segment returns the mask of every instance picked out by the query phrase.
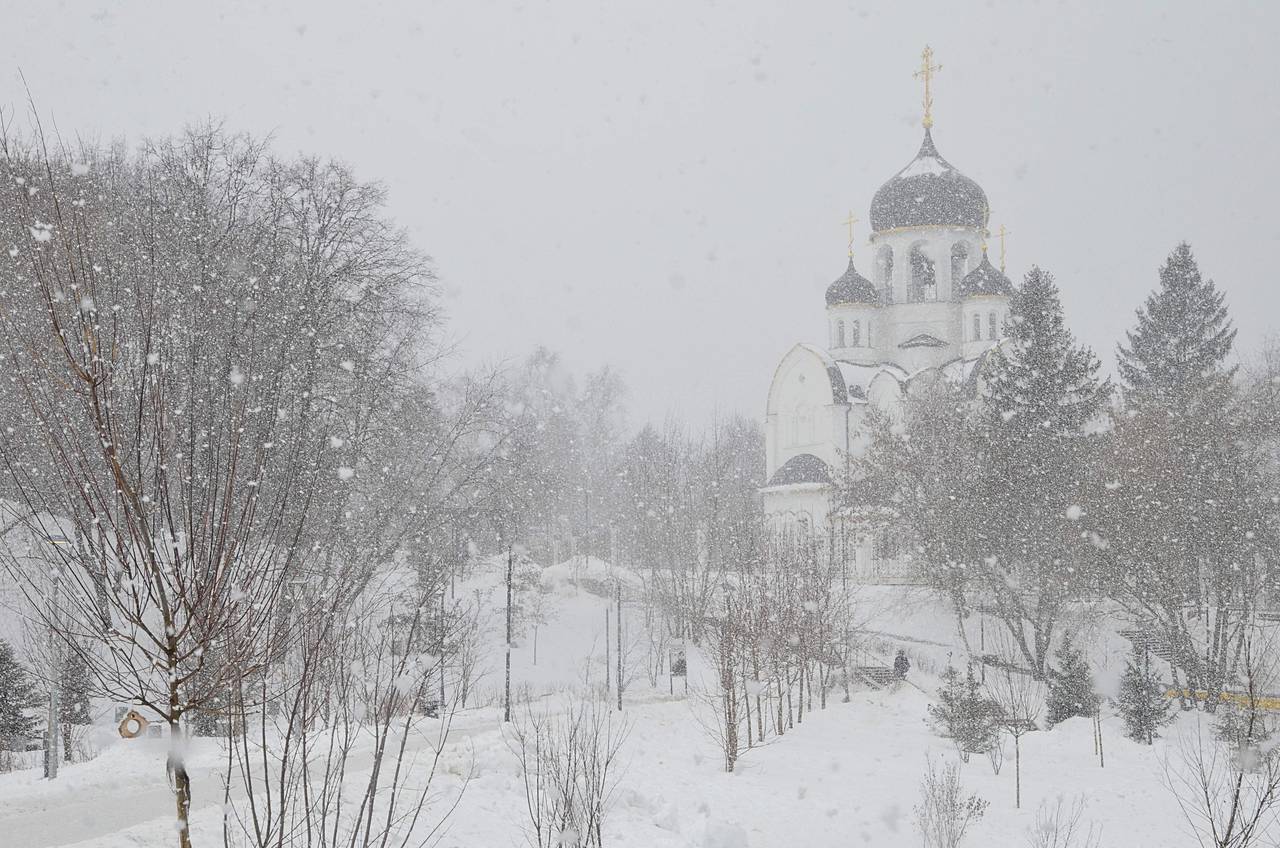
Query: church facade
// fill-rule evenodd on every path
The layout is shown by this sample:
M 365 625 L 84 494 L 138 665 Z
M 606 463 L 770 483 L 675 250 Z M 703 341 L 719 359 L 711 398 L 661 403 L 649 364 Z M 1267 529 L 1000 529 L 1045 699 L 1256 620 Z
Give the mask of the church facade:
M 875 193 L 870 210 L 870 258 L 865 276 L 855 265 L 851 249 L 848 267 L 825 291 L 826 344 L 800 343 L 791 348 L 777 365 L 768 394 L 766 410 L 766 486 L 761 490 L 766 513 L 775 528 L 831 536 L 851 565 L 868 578 L 902 576 L 906 567 L 892 539 L 853 536 L 854 530 L 842 526 L 836 506 L 837 487 L 867 444 L 866 416 L 874 408 L 893 414 L 917 380 L 938 377 L 976 384 L 984 357 L 1002 337 L 1014 287 L 985 255 L 989 208 L 983 189 L 940 156 L 932 136 L 927 89 L 923 140 L 914 158 Z

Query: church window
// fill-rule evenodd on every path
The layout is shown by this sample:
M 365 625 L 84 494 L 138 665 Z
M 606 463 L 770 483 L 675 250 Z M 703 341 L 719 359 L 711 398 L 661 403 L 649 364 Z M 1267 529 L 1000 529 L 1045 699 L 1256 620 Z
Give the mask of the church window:
M 911 271 L 911 284 L 908 300 L 913 301 L 929 301 L 936 300 L 936 284 L 934 263 L 923 251 L 920 244 L 912 245 L 909 256 Z
M 956 242 L 951 249 L 951 277 L 953 289 L 962 281 L 968 270 L 969 249 L 967 244 L 963 242 Z
M 836 347 L 841 348 L 845 347 L 846 340 L 845 333 L 845 326 L 843 320 L 838 320 L 836 323 Z
M 997 313 L 993 311 L 988 314 L 988 339 L 997 339 L 998 330 Z
M 981 316 L 977 313 L 973 313 L 973 340 L 977 341 L 982 339 L 981 326 Z
M 885 245 L 880 250 L 877 255 L 877 273 L 879 280 L 885 288 L 890 288 L 892 283 L 893 267 L 894 263 L 893 258 L 893 252 L 891 246 Z
M 854 319 L 850 325 L 850 347 L 856 347 L 860 346 L 860 321 Z

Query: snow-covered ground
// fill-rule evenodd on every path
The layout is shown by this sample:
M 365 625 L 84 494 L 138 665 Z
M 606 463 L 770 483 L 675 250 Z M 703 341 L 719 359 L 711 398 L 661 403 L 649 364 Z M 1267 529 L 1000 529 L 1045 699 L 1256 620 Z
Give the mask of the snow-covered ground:
M 955 759 L 954 747 L 930 729 L 927 708 L 947 653 L 958 652 L 955 621 L 921 589 L 869 588 L 861 599 L 869 627 L 897 639 L 918 659 L 911 686 L 855 692 L 847 704 L 834 697 L 826 710 L 811 712 L 795 730 L 743 755 L 734 774 L 723 773 L 721 753 L 698 717 L 706 707 L 696 698 L 668 695 L 665 676 L 652 688 L 645 673 L 635 674 L 623 713 L 631 729 L 622 751 L 623 773 L 604 831 L 607 845 L 693 848 L 898 846 L 919 844 L 912 813 L 927 758 Z M 1098 766 L 1089 721 L 1077 720 L 1023 738 L 1023 805 L 1015 811 L 1012 751 L 998 776 L 982 756 L 961 766 L 965 787 L 991 802 L 986 817 L 974 827 L 966 844 L 981 846 L 1021 845 L 1041 802 L 1084 797 L 1087 819 L 1103 827 L 1103 846 L 1189 845 L 1186 824 L 1162 778 L 1166 742 L 1149 748 L 1124 739 L 1118 718 L 1104 721 L 1106 767 Z M 114 740 L 91 762 L 65 767 L 56 782 L 42 781 L 32 771 L 0 775 L 0 845 L 11 848 L 76 845 L 80 848 L 157 848 L 174 844 L 173 801 L 165 778 L 165 740 Z M 434 810 L 443 811 L 466 782 L 460 802 L 448 821 L 440 845 L 464 848 L 524 845 L 524 788 L 500 713 L 492 699 L 501 666 L 499 615 L 486 620 L 489 674 L 479 687 L 481 703 L 462 711 L 449 731 Z M 604 682 L 605 611 L 614 604 L 600 589 L 610 571 L 602 562 L 579 567 L 524 568 L 543 590 L 543 622 L 538 629 L 538 666 L 533 665 L 532 627 L 526 627 L 513 654 L 516 686 L 551 710 L 572 690 Z M 189 755 L 194 785 L 193 841 L 196 846 L 221 844 L 222 799 L 219 746 L 211 740 L 196 740 Z M 500 608 L 502 562 L 492 562 L 460 587 L 495 614 Z M 623 610 L 637 664 L 643 640 L 638 610 Z M 369 764 L 357 762 L 352 781 L 367 780 Z M 694 689 L 701 675 L 691 657 Z

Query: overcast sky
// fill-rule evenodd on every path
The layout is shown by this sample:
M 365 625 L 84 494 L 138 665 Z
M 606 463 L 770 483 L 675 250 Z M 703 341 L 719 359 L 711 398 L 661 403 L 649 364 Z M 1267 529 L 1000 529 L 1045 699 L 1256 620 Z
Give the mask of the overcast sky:
M 803 2 L 464 2 L 308 3 L 27 2 L 6 4 L 2 102 L 23 108 L 18 69 L 64 133 L 137 141 L 212 115 L 238 130 L 274 134 L 276 150 L 336 156 L 389 188 L 392 213 L 437 262 L 462 366 L 521 357 L 541 343 L 560 351 L 577 372 L 612 363 L 630 384 L 632 419 L 659 418 L 671 410 L 703 422 L 716 410 L 762 415 L 767 386 L 778 359 L 794 341 L 824 341 L 824 287 L 844 270 L 846 210 L 855 210 L 862 245 L 872 193 L 914 155 L 920 140 L 919 85 L 911 75 L 927 42 L 943 66 L 935 90 L 935 139 L 942 155 L 986 189 L 996 226 L 1006 223 L 1011 277 L 1037 262 L 1057 277 L 1072 329 L 1110 364 L 1113 348 L 1176 241 L 1190 239 L 1205 273 L 1226 290 L 1245 356 L 1278 328 L 1280 53 L 1280 3 L 1257 3 Z

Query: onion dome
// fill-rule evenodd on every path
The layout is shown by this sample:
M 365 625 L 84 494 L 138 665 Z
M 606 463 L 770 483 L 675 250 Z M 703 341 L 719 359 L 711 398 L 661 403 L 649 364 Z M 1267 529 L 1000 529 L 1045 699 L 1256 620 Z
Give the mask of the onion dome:
M 844 274 L 830 285 L 826 292 L 826 302 L 829 307 L 841 304 L 861 303 L 872 304 L 878 303 L 878 295 L 875 287 L 870 280 L 861 275 L 855 267 L 851 256 L 848 267 Z
M 779 468 L 775 472 L 768 482 L 767 486 L 774 486 L 815 483 L 822 484 L 830 484 L 832 480 L 828 466 L 820 459 L 812 454 L 802 453 L 791 458 Z
M 978 184 L 958 171 L 939 155 L 932 140 L 930 130 L 926 129 L 921 147 L 915 158 L 876 192 L 872 202 L 870 214 L 872 230 L 878 232 L 899 228 L 937 225 L 983 228 L 987 220 L 988 206 L 986 195 Z
M 959 286 L 959 294 L 963 297 L 990 295 L 1012 296 L 1014 292 L 1013 285 L 1007 276 L 992 265 L 984 248 L 982 262 L 964 277 Z

